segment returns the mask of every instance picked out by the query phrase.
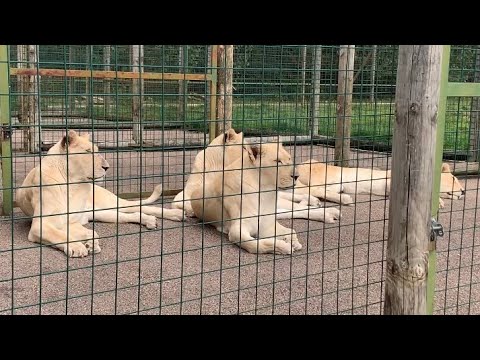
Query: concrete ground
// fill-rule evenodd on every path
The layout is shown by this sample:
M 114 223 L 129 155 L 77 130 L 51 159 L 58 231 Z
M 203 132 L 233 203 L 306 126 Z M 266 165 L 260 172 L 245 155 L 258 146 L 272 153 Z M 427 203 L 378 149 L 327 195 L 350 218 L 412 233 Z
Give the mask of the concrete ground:
M 342 217 L 337 224 L 328 224 L 304 220 L 281 220 L 282 224 L 295 227 L 303 249 L 292 256 L 250 254 L 231 244 L 215 230 L 191 218 L 183 223 L 158 219 L 158 229 L 152 231 L 135 224 L 90 224 L 102 237 L 102 252 L 82 259 L 67 258 L 62 252 L 26 241 L 30 223 L 17 209 L 12 218 L 0 218 L 0 314 L 33 314 L 267 314 L 382 314 L 389 201 L 380 197 L 363 195 L 357 197 L 355 207 L 341 207 Z M 447 200 L 439 218 L 446 230 L 444 238 L 438 241 L 437 289 L 435 303 L 435 314 L 480 314 L 480 237 L 475 231 L 480 222 L 480 216 L 477 212 L 480 186 L 478 178 L 460 178 L 468 190 L 465 199 L 455 201 Z M 196 151 L 178 152 L 130 152 L 106 152 L 112 168 L 104 185 L 117 193 L 134 192 L 152 190 L 154 184 L 164 182 L 164 189 L 180 188 L 184 182 L 183 172 L 188 173 Z M 297 162 L 312 157 L 324 161 L 332 161 L 333 149 L 320 146 L 297 146 L 294 153 Z M 366 152 L 353 152 L 353 159 L 361 166 L 385 168 L 388 162 L 385 154 Z M 34 157 L 17 154 L 14 167 L 15 183 L 19 186 L 27 171 L 33 167 Z

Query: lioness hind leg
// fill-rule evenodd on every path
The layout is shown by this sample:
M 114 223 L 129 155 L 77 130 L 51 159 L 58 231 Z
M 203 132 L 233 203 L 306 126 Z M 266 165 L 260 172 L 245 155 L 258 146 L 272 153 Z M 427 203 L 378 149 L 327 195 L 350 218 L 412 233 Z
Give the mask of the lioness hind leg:
M 269 253 L 292 254 L 292 246 L 288 243 L 280 238 L 270 237 L 265 238 L 261 239 L 257 239 L 253 238 L 250 234 L 245 228 L 240 231 L 241 225 L 240 221 L 236 221 L 230 228 L 229 236 L 229 240 L 233 243 L 239 246 L 244 249 L 250 253 Z

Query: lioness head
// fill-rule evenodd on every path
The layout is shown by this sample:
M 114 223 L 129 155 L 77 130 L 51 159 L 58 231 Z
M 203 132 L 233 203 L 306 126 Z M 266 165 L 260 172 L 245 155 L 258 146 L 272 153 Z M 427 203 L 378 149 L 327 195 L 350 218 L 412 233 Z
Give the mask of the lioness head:
M 440 197 L 442 198 L 453 199 L 455 200 L 464 198 L 465 191 L 459 181 L 451 172 L 450 166 L 446 163 L 443 163 L 441 170 Z
M 69 130 L 68 135 L 64 136 L 58 143 L 60 151 L 67 154 L 68 168 L 69 178 L 76 180 L 83 181 L 99 179 L 105 176 L 106 171 L 109 167 L 108 163 L 102 155 L 98 151 L 98 147 L 90 141 L 90 134 L 79 135 L 73 130 Z
M 291 155 L 286 151 L 281 143 L 264 143 L 247 146 L 246 149 L 253 164 L 257 167 L 261 168 L 261 177 L 260 181 L 264 184 L 274 185 L 275 188 L 286 190 L 294 187 L 299 175 L 297 170 L 294 166 L 292 160 Z

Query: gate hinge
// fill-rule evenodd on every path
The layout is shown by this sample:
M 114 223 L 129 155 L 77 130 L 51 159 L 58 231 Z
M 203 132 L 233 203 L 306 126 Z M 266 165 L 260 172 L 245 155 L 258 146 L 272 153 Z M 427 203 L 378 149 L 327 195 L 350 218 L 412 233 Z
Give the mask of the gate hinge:
M 431 241 L 435 241 L 437 237 L 437 236 L 442 237 L 443 237 L 444 233 L 442 224 L 438 223 L 435 218 L 432 218 L 431 221 L 431 234 L 430 239 Z
M 3 140 L 9 140 L 11 139 L 12 131 L 10 126 L 8 125 L 3 125 L 1 126 L 0 127 L 0 139 Z

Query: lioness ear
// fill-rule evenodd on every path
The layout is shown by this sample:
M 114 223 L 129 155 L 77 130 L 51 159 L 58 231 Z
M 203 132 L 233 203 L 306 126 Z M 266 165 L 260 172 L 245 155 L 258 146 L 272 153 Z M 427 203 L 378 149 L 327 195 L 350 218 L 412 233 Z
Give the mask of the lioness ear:
M 73 130 L 69 130 L 68 134 L 62 138 L 61 145 L 64 149 L 67 146 L 69 146 L 74 143 L 78 136 L 78 134 Z
M 451 171 L 450 167 L 448 163 L 443 163 L 441 168 L 441 172 L 444 173 L 451 173 Z
M 88 140 L 90 140 L 90 135 L 91 137 L 90 133 L 85 133 L 81 135 L 82 137 Z
M 259 158 L 259 157 L 261 154 L 261 145 L 259 144 L 255 144 L 250 146 L 251 151 L 250 156 L 251 160 L 254 161 Z
M 235 139 L 235 138 L 237 134 L 233 128 L 231 128 L 225 132 L 224 143 L 227 143 Z

